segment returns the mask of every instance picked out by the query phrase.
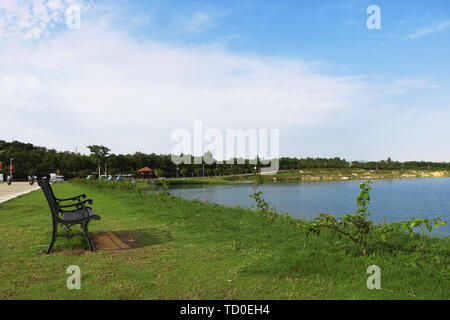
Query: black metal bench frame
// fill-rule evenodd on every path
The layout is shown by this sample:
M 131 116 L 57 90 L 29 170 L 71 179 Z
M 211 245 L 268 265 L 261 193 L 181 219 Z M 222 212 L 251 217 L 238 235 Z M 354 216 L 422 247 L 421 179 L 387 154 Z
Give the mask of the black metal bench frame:
M 86 194 L 82 194 L 74 197 L 64 199 L 56 198 L 49 182 L 43 177 L 38 183 L 43 191 L 49 205 L 52 215 L 53 229 L 51 242 L 45 254 L 49 254 L 52 250 L 57 236 L 61 236 L 67 239 L 80 235 L 85 237 L 85 238 L 88 243 L 90 251 L 95 251 L 95 246 L 88 232 L 88 225 L 91 219 L 100 220 L 99 215 L 90 214 L 93 210 L 85 204 L 93 204 L 93 199 L 80 200 L 86 198 Z M 81 218 L 74 220 L 64 220 L 63 215 L 65 213 L 72 213 L 81 214 Z M 73 233 L 71 227 L 78 224 L 81 226 L 82 233 Z M 57 234 L 58 224 L 64 229 L 64 233 L 60 234 Z M 76 203 L 62 205 L 61 202 L 76 201 Z M 74 210 L 66 210 L 66 209 L 74 208 Z

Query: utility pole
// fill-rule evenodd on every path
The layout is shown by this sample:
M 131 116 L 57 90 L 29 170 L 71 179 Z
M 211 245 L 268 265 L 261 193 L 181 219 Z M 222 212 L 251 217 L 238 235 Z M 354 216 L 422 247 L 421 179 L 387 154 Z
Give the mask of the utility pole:
M 10 158 L 9 174 L 7 181 L 7 184 L 10 185 L 11 185 L 13 178 L 12 174 L 13 170 L 12 164 L 14 159 L 16 158 Z

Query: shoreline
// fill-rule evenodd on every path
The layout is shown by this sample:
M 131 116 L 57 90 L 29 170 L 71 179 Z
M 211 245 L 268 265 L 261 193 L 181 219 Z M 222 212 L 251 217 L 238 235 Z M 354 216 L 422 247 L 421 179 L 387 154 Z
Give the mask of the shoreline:
M 415 178 L 427 178 L 450 177 L 450 171 L 444 170 L 437 171 L 421 170 L 375 170 L 353 169 L 312 169 L 308 170 L 302 169 L 301 170 L 281 171 L 273 175 L 241 175 L 217 177 L 203 177 L 187 178 L 165 179 L 169 186 L 187 185 L 204 184 L 208 185 L 213 184 L 221 185 L 222 184 L 251 184 L 256 182 L 258 178 L 264 183 L 302 182 L 338 181 L 358 180 L 392 179 Z

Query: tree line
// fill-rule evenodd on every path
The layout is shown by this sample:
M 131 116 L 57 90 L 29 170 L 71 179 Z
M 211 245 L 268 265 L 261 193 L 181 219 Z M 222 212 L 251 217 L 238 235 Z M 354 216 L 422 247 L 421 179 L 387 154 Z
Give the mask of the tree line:
M 200 164 L 195 164 L 195 157 L 191 156 L 191 164 L 183 164 L 177 165 L 173 162 L 170 154 L 161 154 L 136 152 L 132 154 L 114 154 L 105 146 L 88 146 L 92 154 L 88 155 L 66 151 L 62 152 L 17 141 L 7 142 L 0 139 L 0 159 L 2 166 L 0 173 L 8 175 L 9 158 L 14 158 L 13 164 L 14 168 L 13 174 L 15 179 L 26 179 L 28 175 L 47 176 L 52 173 L 63 175 L 67 178 L 84 177 L 91 175 L 98 175 L 100 166 L 100 174 L 104 174 L 105 166 L 108 174 L 131 174 L 138 176 L 137 172 L 140 168 L 147 167 L 154 169 L 155 175 L 161 177 L 190 177 L 226 175 L 254 173 L 263 166 L 260 160 L 256 158 L 256 164 L 248 159 L 233 159 L 233 164 L 228 164 L 223 162 L 210 164 L 204 162 Z M 450 162 L 436 162 L 414 161 L 403 162 L 393 161 L 389 158 L 387 160 L 364 162 L 355 161 L 351 162 L 337 157 L 333 158 L 297 158 L 281 157 L 279 161 L 279 170 L 291 170 L 321 168 L 358 168 L 374 170 L 405 170 L 409 169 L 426 170 L 450 170 Z

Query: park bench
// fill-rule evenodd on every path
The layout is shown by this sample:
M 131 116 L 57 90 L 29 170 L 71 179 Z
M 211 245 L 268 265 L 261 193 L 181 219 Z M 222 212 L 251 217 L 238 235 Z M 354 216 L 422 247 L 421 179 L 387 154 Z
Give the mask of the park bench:
M 68 239 L 79 235 L 84 236 L 88 243 L 90 251 L 94 251 L 95 247 L 93 242 L 88 233 L 88 225 L 91 220 L 100 220 L 100 217 L 92 213 L 92 208 L 86 205 L 87 203 L 92 204 L 93 200 L 89 199 L 81 200 L 86 198 L 86 194 L 82 194 L 71 198 L 61 199 L 55 197 L 51 186 L 46 178 L 42 178 L 38 184 L 42 189 L 49 205 L 52 216 L 53 227 L 52 238 L 46 254 L 49 254 L 52 250 L 57 236 L 61 236 Z M 78 224 L 81 225 L 82 233 L 73 233 L 71 227 Z M 58 226 L 59 224 L 65 233 L 59 234 L 57 233 Z M 76 201 L 75 203 L 67 204 L 70 201 Z

